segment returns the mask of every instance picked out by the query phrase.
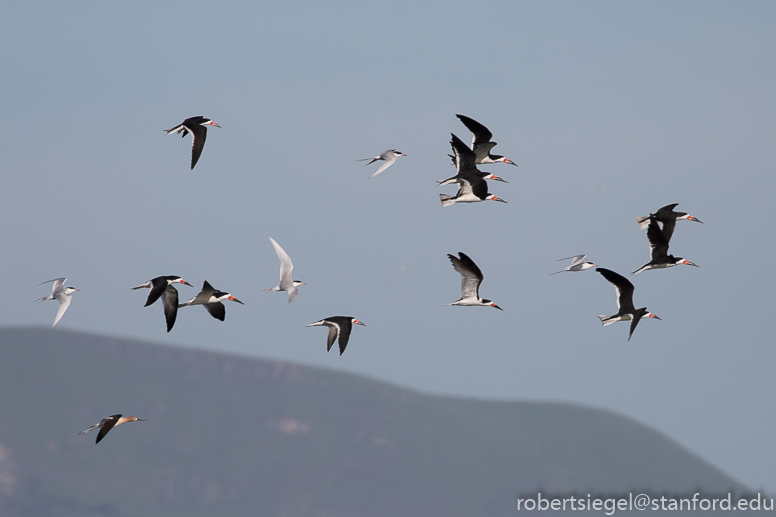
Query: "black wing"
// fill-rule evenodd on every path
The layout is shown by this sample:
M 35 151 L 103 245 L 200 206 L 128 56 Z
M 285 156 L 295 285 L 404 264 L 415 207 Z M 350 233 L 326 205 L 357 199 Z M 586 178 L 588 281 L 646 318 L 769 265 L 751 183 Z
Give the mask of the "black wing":
M 339 334 L 340 328 L 339 330 L 339 325 L 333 323 L 328 325 L 327 346 L 327 353 L 331 348 Z
M 122 414 L 115 414 L 103 419 L 101 428 L 97 436 L 95 444 L 98 444 L 107 434 L 115 425 L 118 421 L 121 418 Z
M 596 268 L 596 271 L 606 278 L 609 282 L 615 286 L 617 294 L 617 301 L 620 312 L 631 312 L 635 310 L 632 299 L 633 297 L 634 288 L 633 284 L 620 274 L 604 268 Z
M 209 303 L 203 304 L 211 316 L 221 321 L 225 321 L 225 306 L 220 302 L 213 303 Z
M 628 337 L 629 342 L 634 331 L 640 320 L 645 313 L 647 309 L 640 309 L 633 314 L 630 326 L 629 339 Z
M 456 115 L 473 135 L 473 146 L 487 143 L 492 139 L 493 135 L 484 125 L 464 115 L 457 114 Z
M 488 186 L 486 181 L 481 177 L 475 174 L 462 174 L 464 175 L 459 175 L 461 180 L 462 180 L 469 184 L 471 188 L 473 194 L 482 200 L 486 198 L 488 194 Z
M 454 134 L 451 133 L 451 139 L 450 143 L 454 153 L 454 159 L 459 175 L 463 174 L 468 170 L 477 170 L 475 162 L 476 160 L 476 154 L 458 137 Z
M 650 256 L 652 261 L 661 262 L 666 258 L 668 254 L 669 244 L 668 240 L 664 234 L 664 230 L 660 229 L 657 220 L 654 216 L 650 216 L 650 223 L 647 232 L 647 236 L 650 246 Z M 664 229 L 666 225 L 664 222 Z
M 161 297 L 168 285 L 166 277 L 158 277 L 151 280 L 151 288 L 146 302 L 144 306 L 145 307 L 152 305 L 154 303 Z
M 169 333 L 173 327 L 176 321 L 179 298 L 177 289 L 176 289 L 170 284 L 164 292 L 162 297 L 165 317 L 167 326 L 167 332 Z
M 192 152 L 191 169 L 193 170 L 200 157 L 205 144 L 207 133 L 207 127 L 198 124 L 191 128 L 190 129 L 192 136 Z
M 352 319 L 346 319 L 340 323 L 339 337 L 338 341 L 339 345 L 340 355 L 344 353 L 348 343 L 352 328 Z

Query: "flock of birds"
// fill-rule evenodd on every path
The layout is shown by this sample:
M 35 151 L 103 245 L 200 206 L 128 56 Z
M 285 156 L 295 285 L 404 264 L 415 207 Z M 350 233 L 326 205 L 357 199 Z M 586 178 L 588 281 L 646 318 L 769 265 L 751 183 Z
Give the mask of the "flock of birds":
M 452 160 L 456 168 L 456 175 L 437 182 L 439 186 L 458 184 L 458 190 L 455 196 L 440 194 L 442 208 L 458 203 L 471 203 L 489 200 L 506 203 L 506 201 L 488 192 L 487 179 L 507 183 L 503 178 L 478 170 L 477 165 L 501 163 L 518 165 L 503 156 L 490 154 L 496 144 L 492 139 L 493 135 L 484 125 L 466 116 L 456 115 L 473 135 L 472 145 L 468 147 L 456 134 L 451 134 Z M 223 301 L 242 302 L 230 293 L 218 290 L 205 280 L 199 294 L 184 303 L 179 303 L 179 296 L 174 284 L 192 285 L 180 276 L 171 275 L 156 277 L 131 289 L 150 289 L 145 305 L 149 306 L 161 299 L 168 332 L 173 329 L 179 308 L 201 304 L 211 316 L 221 321 L 225 321 L 226 311 Z M 634 275 L 646 270 L 666 268 L 681 264 L 699 267 L 688 260 L 668 254 L 669 244 L 678 220 L 703 222 L 687 213 L 674 211 L 678 203 L 663 207 L 648 216 L 636 218 L 641 229 L 647 228 L 647 237 L 650 247 L 650 261 L 632 273 Z M 572 260 L 571 265 L 555 273 L 584 271 L 594 267 L 607 280 L 615 286 L 617 296 L 618 312 L 612 315 L 598 315 L 604 327 L 618 321 L 630 321 L 629 341 L 641 318 L 661 319 L 643 307 L 636 310 L 633 300 L 634 286 L 629 280 L 617 273 L 586 260 L 585 254 L 559 260 Z M 468 255 L 460 251 L 457 256 L 447 255 L 454 269 L 461 277 L 461 297 L 447 306 L 487 306 L 502 310 L 496 303 L 479 295 L 479 289 L 483 281 L 482 271 Z M 167 134 L 192 135 L 191 170 L 195 167 L 201 156 L 207 136 L 207 126 L 222 127 L 210 119 L 200 116 L 186 119 L 178 126 L 165 130 Z M 354 325 L 366 325 L 356 318 L 348 316 L 332 316 L 307 325 L 328 327 L 327 352 L 338 341 L 341 356 L 345 351 Z M 295 301 L 304 282 L 292 279 L 293 263 L 282 247 L 270 237 L 271 242 L 280 261 L 280 280 L 277 286 L 261 290 L 265 292 L 286 291 L 289 304 Z M 35 301 L 57 300 L 60 304 L 53 325 L 59 322 L 71 303 L 71 295 L 79 289 L 65 286 L 66 278 L 57 278 L 38 285 L 53 282 L 52 293 Z M 127 422 L 143 421 L 134 416 L 127 417 L 117 414 L 105 418 L 79 434 L 99 428 L 96 444 L 100 442 L 111 429 Z M 392 147 L 377 156 L 356 161 L 385 161 L 369 178 L 377 176 L 396 162 L 398 158 L 407 155 Z

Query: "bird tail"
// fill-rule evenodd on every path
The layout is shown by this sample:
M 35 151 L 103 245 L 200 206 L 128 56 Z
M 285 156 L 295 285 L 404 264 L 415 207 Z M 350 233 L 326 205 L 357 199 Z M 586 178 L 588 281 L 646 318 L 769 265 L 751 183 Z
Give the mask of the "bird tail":
M 638 223 L 641 230 L 645 229 L 649 226 L 650 218 L 650 217 L 646 216 L 648 217 L 636 217 L 636 219 Z
M 455 198 L 452 196 L 447 195 L 443 194 L 439 194 L 441 202 L 442 207 L 446 207 L 451 205 L 455 203 Z
M 617 320 L 611 319 L 609 319 L 613 317 L 609 315 L 598 315 L 598 317 L 601 321 L 603 326 L 606 326 L 615 322 Z
M 365 165 L 371 165 L 369 164 L 373 163 L 379 159 L 377 158 L 368 158 L 364 159 L 359 159 L 355 161 L 362 161 L 371 160 L 370 162 Z

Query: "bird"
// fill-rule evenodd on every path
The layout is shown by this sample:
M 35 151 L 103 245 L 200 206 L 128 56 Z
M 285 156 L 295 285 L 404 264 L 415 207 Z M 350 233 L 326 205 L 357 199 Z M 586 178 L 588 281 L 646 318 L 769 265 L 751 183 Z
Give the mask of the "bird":
M 651 216 L 647 232 L 647 236 L 650 247 L 650 260 L 651 261 L 632 273 L 634 275 L 646 270 L 666 268 L 681 264 L 699 267 L 694 263 L 681 257 L 676 257 L 668 254 L 669 244 L 669 238 L 665 237 L 665 232 L 658 226 L 657 217 Z
M 489 152 L 498 144 L 491 141 L 493 135 L 484 125 L 464 115 L 458 114 L 456 115 L 473 135 L 473 140 L 471 146 L 471 150 L 476 154 L 476 164 L 505 163 L 517 166 L 517 164 L 501 155 L 493 155 Z
M 649 227 L 650 221 L 650 217 L 654 216 L 662 226 L 662 230 L 666 240 L 670 241 L 676 225 L 676 221 L 681 220 L 687 220 L 697 222 L 703 224 L 699 219 L 685 212 L 675 212 L 674 209 L 679 203 L 674 203 L 660 208 L 659 210 L 649 216 L 643 217 L 636 217 L 637 222 L 642 230 Z
M 330 349 L 337 338 L 339 343 L 340 356 L 344 353 L 348 343 L 353 324 L 367 326 L 356 318 L 345 316 L 332 316 L 307 325 L 305 327 L 320 326 L 325 326 L 329 327 L 327 341 L 327 353 Z
M 71 294 L 80 290 L 72 287 L 65 287 L 64 284 L 67 279 L 65 278 L 59 278 L 43 282 L 37 285 L 42 285 L 48 283 L 53 282 L 52 290 L 52 294 L 46 296 L 33 301 L 33 303 L 57 299 L 60 304 L 52 327 L 58 323 L 68 308 L 71 302 Z
M 502 178 L 491 173 L 481 171 L 477 170 L 474 174 L 484 180 L 491 180 L 503 182 L 507 183 L 509 182 Z M 456 175 L 445 180 L 436 180 L 439 186 L 443 186 L 458 182 L 460 176 Z
M 583 271 L 593 267 L 597 267 L 597 264 L 590 262 L 585 260 L 586 255 L 576 255 L 578 256 L 569 257 L 557 260 L 560 261 L 565 260 L 572 259 L 572 264 L 566 268 L 560 271 L 556 272 L 550 274 L 550 276 L 556 274 L 561 273 L 565 271 Z
M 184 303 L 178 305 L 178 308 L 195 305 L 203 305 L 214 318 L 224 321 L 226 310 L 221 300 L 229 300 L 245 305 L 239 299 L 228 293 L 217 290 L 210 285 L 208 281 L 204 281 L 202 289 L 195 297 Z
M 167 276 L 160 276 L 130 289 L 135 290 L 143 288 L 151 288 L 144 307 L 151 305 L 161 297 L 163 301 L 163 305 L 168 334 L 172 329 L 176 321 L 179 297 L 178 299 L 178 292 L 172 284 L 179 283 L 193 287 L 189 282 L 185 281 L 182 277 L 173 275 Z
M 504 311 L 498 305 L 491 300 L 480 298 L 479 293 L 479 288 L 483 280 L 482 272 L 472 259 L 462 252 L 459 252 L 459 258 L 449 253 L 447 256 L 450 260 L 454 268 L 461 276 L 461 298 L 455 302 L 444 305 L 471 306 L 488 306 Z
M 95 444 L 98 444 L 107 434 L 110 430 L 124 423 L 136 421 L 147 421 L 144 419 L 140 419 L 135 416 L 126 417 L 122 417 L 122 414 L 117 414 L 104 418 L 98 423 L 83 431 L 77 434 L 81 435 L 87 433 L 93 429 L 100 428 L 100 431 L 97 436 Z
M 487 182 L 483 178 L 482 172 L 478 170 L 475 164 L 475 153 L 466 146 L 455 134 L 451 134 L 451 139 L 450 143 L 454 153 L 454 159 L 457 170 L 457 175 L 453 178 L 460 186 L 456 196 L 449 196 L 444 194 L 440 194 L 440 200 L 443 208 L 458 202 L 472 203 L 487 200 L 497 201 L 506 203 L 506 201 L 488 192 Z
M 288 255 L 278 243 L 271 237 L 269 238 L 281 263 L 280 270 L 280 284 L 274 287 L 262 290 L 264 292 L 286 291 L 288 294 L 288 303 L 294 302 L 298 295 L 298 286 L 307 284 L 300 281 L 292 280 L 293 263 Z
M 393 164 L 399 157 L 408 155 L 402 153 L 394 148 L 385 151 L 379 155 L 375 157 L 363 159 L 355 160 L 360 161 L 372 160 L 365 165 L 369 165 L 374 162 L 379 160 L 383 160 L 386 162 L 380 166 L 369 178 L 371 178 L 379 174 L 385 170 Z
M 633 333 L 640 320 L 645 317 L 661 320 L 662 319 L 648 311 L 646 307 L 635 309 L 633 302 L 633 296 L 634 288 L 633 284 L 621 275 L 611 270 L 599 267 L 595 269 L 608 281 L 615 286 L 617 295 L 618 312 L 613 315 L 597 315 L 604 327 L 617 321 L 631 321 L 628 340 L 630 340 Z
M 192 150 L 191 169 L 193 170 L 198 161 L 203 150 L 207 135 L 207 127 L 208 125 L 220 128 L 222 127 L 210 119 L 201 116 L 186 118 L 180 125 L 165 130 L 168 135 L 175 133 L 182 133 L 181 136 L 184 137 L 190 132 L 192 135 Z

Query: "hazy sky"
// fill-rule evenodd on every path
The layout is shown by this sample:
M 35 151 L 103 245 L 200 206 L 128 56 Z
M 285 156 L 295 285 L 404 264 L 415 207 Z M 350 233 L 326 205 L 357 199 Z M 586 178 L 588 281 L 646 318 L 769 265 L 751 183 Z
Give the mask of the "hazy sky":
M 61 276 L 80 289 L 58 327 L 300 362 L 361 373 L 427 391 L 479 397 L 575 402 L 612 409 L 652 425 L 751 487 L 776 490 L 775 346 L 771 331 L 774 241 L 776 102 L 776 5 L 772 2 L 445 2 L 133 2 L 10 3 L 0 18 L 2 113 L 0 224 L 4 295 L 0 301 L 0 325 L 51 325 L 57 303 L 29 304 L 51 290 L 37 283 Z M 678 222 L 670 251 L 700 265 L 635 275 L 635 301 L 664 319 L 641 322 L 630 343 L 625 322 L 602 328 L 596 315 L 616 313 L 615 289 L 594 271 L 548 276 L 567 265 L 555 259 L 585 252 L 599 265 L 627 274 L 649 261 L 647 239 L 633 218 L 674 202 L 706 223 Z M 454 114 L 463 113 L 489 126 L 498 144 L 494 151 L 520 164 L 481 167 L 506 178 L 510 184 L 490 183 L 491 191 L 509 202 L 440 207 L 438 194 L 456 191 L 434 183 L 455 174 L 448 157 L 450 133 L 471 139 Z M 179 274 L 197 287 L 180 287 L 182 301 L 194 295 L 205 280 L 243 300 L 246 306 L 229 303 L 224 324 L 197 307 L 181 309 L 173 332 L 166 334 L 161 305 L 143 308 L 147 292 L 128 289 L 157 275 Z M 505 309 L 442 306 L 458 299 L 460 279 L 445 255 L 462 251 L 471 256 L 486 276 L 480 293 Z M 212 118 L 224 128 L 211 130 L 198 166 L 190 172 L 190 138 L 168 137 L 161 131 L 197 114 Z M 362 319 L 343 357 L 325 351 L 325 330 L 303 325 L 334 314 Z M 286 294 L 254 292 L 277 284 L 279 265 L 268 236 L 278 240 L 295 262 L 294 278 L 307 282 L 294 305 L 286 303 Z M 393 147 L 408 155 L 379 176 L 366 180 L 378 166 L 355 162 Z

